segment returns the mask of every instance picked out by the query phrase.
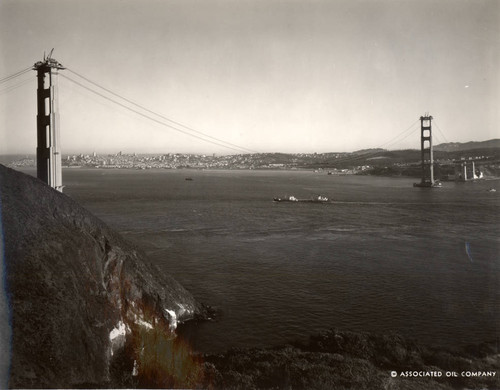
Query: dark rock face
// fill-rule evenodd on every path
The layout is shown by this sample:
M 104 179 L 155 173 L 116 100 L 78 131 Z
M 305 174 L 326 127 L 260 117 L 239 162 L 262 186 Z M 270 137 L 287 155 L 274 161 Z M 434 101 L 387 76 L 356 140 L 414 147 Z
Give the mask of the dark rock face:
M 103 223 L 68 197 L 50 188 L 38 180 L 0 165 L 0 194 L 4 239 L 6 282 L 10 302 L 12 330 L 12 351 L 9 387 L 61 387 L 117 385 L 122 382 L 125 369 L 130 377 L 139 377 L 147 370 L 150 348 L 157 348 L 147 341 L 153 336 L 167 343 L 174 338 L 174 330 L 178 322 L 202 316 L 204 309 L 185 289 L 169 276 L 161 274 L 151 265 L 146 263 L 142 255 Z M 124 359 L 123 351 L 128 349 L 130 353 Z

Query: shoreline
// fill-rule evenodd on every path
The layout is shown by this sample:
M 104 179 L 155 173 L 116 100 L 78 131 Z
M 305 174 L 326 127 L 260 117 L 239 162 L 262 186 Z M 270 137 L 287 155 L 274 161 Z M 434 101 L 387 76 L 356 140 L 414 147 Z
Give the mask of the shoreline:
M 319 171 L 312 168 L 219 168 L 213 167 L 207 168 L 185 167 L 172 168 L 154 167 L 144 169 L 132 167 L 103 167 L 81 166 L 62 166 L 63 171 L 65 170 L 107 171 L 116 171 L 121 172 L 132 171 L 159 172 L 163 171 L 172 172 L 260 172 L 277 172 L 290 173 L 295 172 L 319 174 L 335 177 L 342 177 L 351 176 L 364 177 L 362 176 L 372 177 L 419 180 L 420 176 L 396 174 L 375 174 L 364 171 L 353 173 L 328 173 L 328 170 Z M 490 175 L 481 178 L 464 181 L 444 179 L 435 180 L 444 183 L 462 183 L 492 181 L 496 181 L 500 180 L 500 176 Z M 10 167 L 11 169 L 30 174 L 36 173 L 36 167 L 31 166 L 27 167 Z

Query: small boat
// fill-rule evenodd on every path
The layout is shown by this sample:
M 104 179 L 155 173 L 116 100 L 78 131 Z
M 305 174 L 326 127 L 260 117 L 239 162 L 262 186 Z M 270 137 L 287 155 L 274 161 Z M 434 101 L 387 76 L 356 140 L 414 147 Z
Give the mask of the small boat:
M 190 177 L 186 177 L 185 180 L 188 181 L 192 181 L 194 180 Z
M 496 189 L 494 188 L 490 188 L 489 190 L 488 188 L 488 192 L 496 192 Z
M 329 198 L 325 196 L 319 195 L 314 199 L 313 199 L 314 201 L 319 202 L 328 202 L 329 200 Z

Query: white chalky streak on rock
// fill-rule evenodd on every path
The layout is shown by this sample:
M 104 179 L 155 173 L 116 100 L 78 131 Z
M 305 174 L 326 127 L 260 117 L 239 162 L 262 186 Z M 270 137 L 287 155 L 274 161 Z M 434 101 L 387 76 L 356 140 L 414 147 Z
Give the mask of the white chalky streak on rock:
M 118 337 L 121 336 L 125 336 L 126 332 L 126 327 L 124 323 L 120 320 L 117 327 L 112 330 L 109 335 L 110 341 L 112 341 Z
M 191 314 L 191 310 L 190 309 L 185 307 L 183 304 L 179 303 L 177 303 L 178 306 L 180 310 L 179 311 L 179 316 L 181 316 L 185 313 Z
M 124 341 L 127 329 L 126 325 L 120 320 L 117 326 L 117 327 L 112 329 L 109 335 L 109 337 L 111 344 L 111 355 L 113 355 L 114 345 L 116 344 L 120 344 Z
M 135 323 L 139 325 L 148 329 L 153 329 L 153 325 L 150 323 L 146 321 L 145 321 L 139 317 L 140 316 L 135 315 Z
M 175 312 L 176 311 L 165 309 L 169 316 L 169 327 L 171 330 L 175 330 L 177 326 L 177 316 Z

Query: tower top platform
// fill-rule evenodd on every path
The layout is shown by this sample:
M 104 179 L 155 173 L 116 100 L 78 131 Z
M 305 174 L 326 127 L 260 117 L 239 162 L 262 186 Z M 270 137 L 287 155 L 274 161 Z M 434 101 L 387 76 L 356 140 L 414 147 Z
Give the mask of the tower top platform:
M 33 70 L 37 70 L 41 68 L 65 69 L 61 63 L 59 63 L 56 59 L 52 58 L 52 54 L 54 50 L 55 49 L 52 49 L 47 57 L 46 56 L 44 52 L 44 54 L 43 61 L 39 61 L 34 64 L 33 69 Z
M 48 59 L 44 59 L 44 61 L 39 61 L 34 64 L 33 67 L 34 70 L 37 70 L 41 68 L 50 68 L 61 69 L 65 69 L 65 67 L 60 63 L 56 60 L 52 58 L 46 58 Z

